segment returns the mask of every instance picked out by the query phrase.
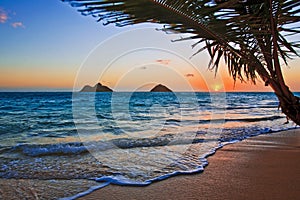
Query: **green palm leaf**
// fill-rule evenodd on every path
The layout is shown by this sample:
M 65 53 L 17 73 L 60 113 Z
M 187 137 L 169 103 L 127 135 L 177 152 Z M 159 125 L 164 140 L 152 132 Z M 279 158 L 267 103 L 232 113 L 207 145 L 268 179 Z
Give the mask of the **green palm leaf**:
M 93 0 L 63 0 L 69 2 L 73 7 L 78 7 L 80 12 L 85 15 L 91 15 L 95 17 L 105 25 L 114 23 L 118 26 L 124 26 L 147 22 L 164 24 L 162 30 L 167 32 L 180 33 L 189 33 L 188 37 L 177 39 L 180 40 L 195 40 L 193 48 L 198 47 L 199 48 L 194 55 L 204 50 L 208 51 L 211 59 L 209 68 L 217 72 L 221 58 L 223 57 L 234 80 L 251 80 L 255 83 L 258 74 L 265 83 L 266 86 L 270 85 L 275 92 L 280 101 L 283 112 L 295 122 L 300 125 L 300 99 L 294 96 L 293 94 L 285 84 L 281 70 L 280 62 L 283 61 L 287 64 L 288 59 L 298 56 L 298 50 L 300 46 L 299 41 L 295 41 L 295 35 L 300 33 L 300 0 Z
M 271 54 L 272 48 L 266 48 L 272 43 L 271 38 L 271 23 L 269 18 L 270 14 L 268 1 L 262 0 L 216 0 L 214 1 L 208 0 L 109 0 L 65 0 L 75 7 L 80 7 L 79 11 L 86 15 L 91 15 L 98 18 L 105 25 L 113 23 L 119 26 L 123 26 L 147 22 L 152 22 L 166 24 L 162 30 L 177 33 L 188 33 L 193 35 L 185 39 L 199 39 L 198 44 L 204 42 L 211 45 L 199 49 L 198 53 L 205 49 L 214 49 L 215 54 L 210 54 L 213 61 L 211 67 L 217 69 L 221 57 L 223 56 L 227 61 L 229 70 L 235 80 L 238 78 L 243 81 L 242 70 L 248 79 L 255 81 L 256 76 L 254 71 L 258 70 L 267 76 L 272 76 L 275 70 L 273 66 L 268 66 L 267 55 Z M 299 1 L 294 0 L 278 1 L 272 1 L 272 12 L 277 18 L 277 29 L 284 33 L 290 34 L 299 33 L 299 28 L 292 27 L 289 25 L 297 23 L 300 19 L 298 15 L 300 9 L 291 9 L 300 5 Z M 297 54 L 298 43 L 289 43 L 280 33 L 278 38 L 279 46 L 278 51 L 285 62 L 293 55 Z

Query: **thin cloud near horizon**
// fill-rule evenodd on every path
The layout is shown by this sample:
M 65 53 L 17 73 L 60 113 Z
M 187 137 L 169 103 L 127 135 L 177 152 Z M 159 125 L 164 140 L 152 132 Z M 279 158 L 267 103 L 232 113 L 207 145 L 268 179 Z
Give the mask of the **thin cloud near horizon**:
M 155 61 L 155 62 L 165 65 L 170 65 L 168 64 L 172 61 L 168 59 L 159 59 Z
M 146 70 L 148 68 L 145 66 L 143 66 L 138 69 Z
M 189 73 L 184 76 L 188 77 L 194 77 L 194 74 L 190 73 Z

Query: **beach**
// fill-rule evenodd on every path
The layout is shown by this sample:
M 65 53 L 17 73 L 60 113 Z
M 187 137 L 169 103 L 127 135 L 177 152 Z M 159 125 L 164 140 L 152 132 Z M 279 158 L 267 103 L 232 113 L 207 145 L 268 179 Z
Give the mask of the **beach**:
M 173 177 L 163 181 L 157 182 L 145 187 L 137 187 L 110 185 L 94 192 L 82 198 L 82 200 L 101 199 L 119 199 L 117 200 L 126 199 L 186 199 L 299 199 L 300 193 L 300 130 L 296 129 L 285 131 L 253 137 L 234 144 L 227 145 L 220 149 L 212 156 L 208 158 L 209 165 L 205 169 L 203 173 L 191 175 L 184 175 Z

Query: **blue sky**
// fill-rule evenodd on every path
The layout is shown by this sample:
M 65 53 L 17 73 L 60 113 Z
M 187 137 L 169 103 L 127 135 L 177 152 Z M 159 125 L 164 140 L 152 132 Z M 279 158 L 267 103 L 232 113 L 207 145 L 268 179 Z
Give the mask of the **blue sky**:
M 36 65 L 40 67 L 49 67 L 46 63 L 52 67 L 57 68 L 62 67 L 62 65 L 72 67 L 82 61 L 89 51 L 100 41 L 112 34 L 118 33 L 116 29 L 112 27 L 104 27 L 97 24 L 95 19 L 82 16 L 67 4 L 57 0 L 31 0 L 27 1 L 21 0 L 1 0 L 0 5 L 8 17 L 6 22 L 0 24 L 0 30 L 1 34 L 0 41 L 1 45 L 0 50 L 0 55 L 1 65 L 5 65 L 11 67 L 17 67 L 21 64 Z M 12 24 L 17 22 L 23 25 L 15 28 L 12 25 Z
M 123 75 L 130 71 L 135 76 L 141 75 L 138 80 L 143 80 L 142 76 L 147 76 L 147 81 L 152 76 L 158 82 L 167 81 L 166 75 L 159 79 L 163 70 L 182 73 L 181 78 L 198 89 L 209 88 L 213 89 L 226 87 L 227 90 L 270 91 L 270 89 L 262 86 L 263 84 L 254 85 L 237 83 L 234 89 L 232 79 L 227 75 L 227 67 L 222 67 L 220 71 L 220 77 L 215 78 L 213 72 L 208 72 L 207 67 L 209 59 L 206 53 L 199 54 L 191 59 L 189 58 L 195 50 L 190 49 L 192 42 L 180 42 L 172 43 L 170 39 L 177 39 L 179 35 L 168 35 L 162 32 L 156 31 L 162 25 L 146 24 L 118 28 L 113 25 L 104 26 L 90 16 L 83 16 L 68 4 L 59 0 L 0 0 L 0 88 L 72 88 L 76 81 L 77 74 L 88 55 L 99 60 L 98 68 L 109 64 L 102 60 L 109 59 L 102 55 L 108 51 L 111 55 L 111 61 L 123 53 L 119 50 L 133 50 L 127 48 L 139 48 L 143 45 L 156 48 L 154 52 L 145 51 L 146 55 L 149 55 L 148 59 L 141 60 L 140 52 L 130 54 L 131 61 L 123 60 L 120 66 L 112 66 L 110 73 L 105 75 L 105 80 L 110 87 L 116 87 L 117 83 L 123 83 L 121 79 L 109 84 L 113 75 L 119 73 L 119 77 L 130 78 Z M 298 65 L 299 59 L 291 62 L 290 68 L 285 68 L 288 83 L 293 90 L 300 90 L 298 79 L 299 69 Z M 131 76 L 131 83 L 127 82 L 120 86 L 124 91 L 139 87 Z M 142 71 L 131 71 L 135 69 L 145 68 L 145 61 L 154 68 L 167 66 L 168 69 Z M 169 75 L 167 84 L 177 86 Z M 159 54 L 159 48 L 167 50 L 170 54 Z M 176 54 L 180 55 L 172 60 L 167 61 Z M 178 63 L 186 63 L 185 66 L 178 66 Z M 195 67 L 188 67 L 190 61 Z M 184 57 L 188 62 L 183 61 L 180 56 Z M 101 43 L 107 49 L 101 49 Z M 90 53 L 93 49 L 98 53 Z M 146 30 L 137 31 L 137 28 Z M 118 51 L 118 55 L 112 55 Z M 79 87 L 84 83 L 84 79 Z

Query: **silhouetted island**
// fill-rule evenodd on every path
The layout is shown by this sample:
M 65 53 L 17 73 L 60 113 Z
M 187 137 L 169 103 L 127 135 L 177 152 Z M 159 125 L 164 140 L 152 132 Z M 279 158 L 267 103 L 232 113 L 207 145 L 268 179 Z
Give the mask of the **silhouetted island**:
M 92 87 L 88 85 L 84 86 L 80 92 L 113 92 L 113 90 L 108 87 L 101 84 L 102 83 L 98 83 L 93 87 Z
M 165 86 L 161 84 L 157 85 L 155 87 L 150 90 L 150 92 L 172 92 L 172 90 L 171 90 Z

